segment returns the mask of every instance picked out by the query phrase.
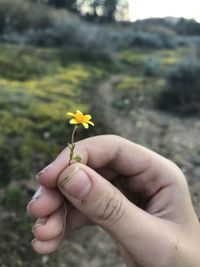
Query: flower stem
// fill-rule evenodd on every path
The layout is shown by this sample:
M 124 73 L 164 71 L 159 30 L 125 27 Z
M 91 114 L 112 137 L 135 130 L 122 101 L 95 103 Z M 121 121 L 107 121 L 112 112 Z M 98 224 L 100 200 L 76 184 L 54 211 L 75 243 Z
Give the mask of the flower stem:
M 73 130 L 72 135 L 71 144 L 74 145 L 74 136 L 76 131 L 78 127 L 76 124 Z
M 68 165 L 70 165 L 71 161 L 74 157 L 74 148 L 75 150 L 74 137 L 75 133 L 78 127 L 76 124 L 73 130 L 72 135 L 71 144 L 69 144 L 70 154 L 69 162 Z

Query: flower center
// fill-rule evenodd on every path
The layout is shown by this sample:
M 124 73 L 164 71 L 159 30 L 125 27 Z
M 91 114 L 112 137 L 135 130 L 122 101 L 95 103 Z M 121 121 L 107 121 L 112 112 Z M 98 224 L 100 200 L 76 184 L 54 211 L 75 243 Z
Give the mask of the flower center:
M 80 123 L 83 123 L 87 121 L 84 115 L 78 114 L 75 115 L 75 120 Z

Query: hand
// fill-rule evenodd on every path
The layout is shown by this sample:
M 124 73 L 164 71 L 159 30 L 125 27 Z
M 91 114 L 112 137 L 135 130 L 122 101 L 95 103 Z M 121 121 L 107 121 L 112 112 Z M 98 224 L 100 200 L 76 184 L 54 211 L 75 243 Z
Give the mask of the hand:
M 30 213 L 39 218 L 33 230 L 36 238 L 33 242 L 33 248 L 39 253 L 49 253 L 56 250 L 64 238 L 63 232 L 65 209 L 62 201 L 65 196 L 67 209 L 66 232 L 71 232 L 84 225 L 93 223 L 99 225 L 110 233 L 119 248 L 127 266 L 160 267 L 200 267 L 199 251 L 200 245 L 200 228 L 198 220 L 193 208 L 186 180 L 179 168 L 172 162 L 153 152 L 143 147 L 117 136 L 99 136 L 76 142 L 76 152 L 82 156 L 82 163 L 77 163 L 67 166 L 69 158 L 69 152 L 67 148 L 46 168 L 38 176 L 41 186 L 41 190 L 29 204 L 28 209 Z

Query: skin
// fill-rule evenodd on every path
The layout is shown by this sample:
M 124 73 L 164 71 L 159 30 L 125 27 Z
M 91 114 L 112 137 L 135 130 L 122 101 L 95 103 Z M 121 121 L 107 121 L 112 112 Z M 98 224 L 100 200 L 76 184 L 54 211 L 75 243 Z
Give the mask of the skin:
M 46 170 L 38 175 L 39 182 L 41 186 L 41 195 L 29 203 L 28 211 L 37 218 L 33 231 L 35 238 L 32 243 L 34 250 L 39 253 L 46 254 L 57 250 L 67 233 L 72 232 L 79 228 L 92 223 L 100 226 L 109 232 L 120 251 L 125 263 L 129 267 L 200 267 L 199 251 L 200 245 L 200 226 L 192 204 L 186 180 L 182 172 L 174 163 L 154 152 L 118 136 L 108 135 L 89 138 L 76 143 L 75 152 L 81 155 L 83 161 L 68 166 L 69 152 L 68 148 L 64 149 Z M 89 192 L 83 196 L 83 192 L 86 188 L 83 183 L 87 175 L 91 185 Z M 77 183 L 78 176 L 82 182 Z M 69 191 L 63 190 L 66 185 Z M 65 206 L 67 207 L 67 216 L 65 212 Z M 65 205 L 62 203 L 65 198 Z

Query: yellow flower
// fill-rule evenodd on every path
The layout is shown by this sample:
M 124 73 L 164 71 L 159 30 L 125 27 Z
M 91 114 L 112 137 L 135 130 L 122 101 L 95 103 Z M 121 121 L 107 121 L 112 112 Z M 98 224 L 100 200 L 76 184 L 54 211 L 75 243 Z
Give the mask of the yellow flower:
M 81 124 L 85 127 L 83 128 L 88 128 L 89 126 L 89 124 L 93 126 L 94 126 L 94 123 L 91 121 L 90 121 L 92 117 L 89 115 L 84 115 L 81 111 L 77 110 L 76 113 L 74 113 L 70 112 L 66 113 L 66 115 L 74 117 L 75 118 L 71 119 L 69 123 L 72 124 Z

